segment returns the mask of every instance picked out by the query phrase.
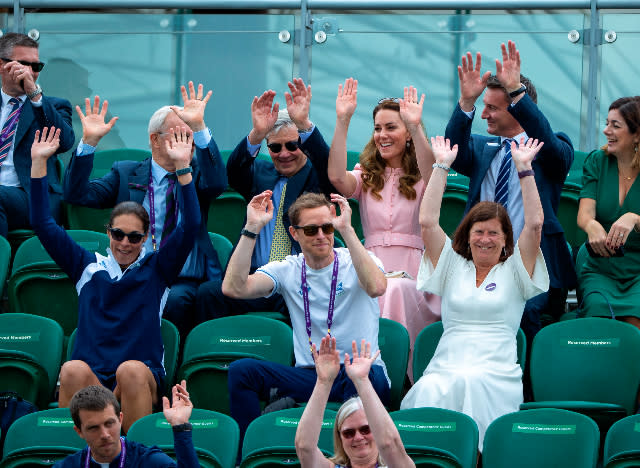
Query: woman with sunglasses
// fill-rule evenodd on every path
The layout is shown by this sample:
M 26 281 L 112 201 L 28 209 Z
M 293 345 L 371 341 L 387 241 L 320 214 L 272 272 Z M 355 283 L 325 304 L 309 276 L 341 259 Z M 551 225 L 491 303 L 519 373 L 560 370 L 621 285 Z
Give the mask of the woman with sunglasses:
M 354 468 L 408 468 L 416 466 L 407 454 L 395 425 L 377 395 L 368 377 L 370 367 L 380 353 L 379 349 L 372 357 L 370 344 L 362 340 L 359 354 L 355 340 L 352 344 L 353 361 L 345 352 L 344 365 L 345 371 L 353 383 L 359 395 L 348 400 L 338 410 L 335 421 L 333 434 L 334 444 L 334 457 L 326 458 L 318 447 L 318 443 L 325 409 L 333 383 L 340 370 L 340 357 L 336 347 L 336 339 L 328 335 L 322 338 L 318 352 L 314 343 L 312 348 L 317 376 L 315 387 L 298 425 L 295 441 L 296 451 L 301 462 L 302 468 L 320 467 L 333 468 L 349 467 Z
M 390 98 L 381 99 L 373 111 L 374 130 L 372 136 L 360 155 L 360 163 L 351 171 L 347 171 L 347 152 L 346 141 L 349 124 L 357 105 L 357 81 L 349 77 L 339 88 L 336 103 L 336 127 L 330 151 L 328 172 L 331 182 L 344 197 L 358 199 L 365 240 L 365 247 L 381 259 L 388 274 L 387 292 L 379 298 L 381 316 L 400 322 L 408 329 L 412 348 L 417 334 L 427 325 L 440 319 L 440 299 L 436 296 L 417 291 L 415 280 L 424 248 L 418 220 L 420 202 L 432 167 L 418 167 L 418 162 L 425 161 L 431 151 L 421 121 L 424 95 L 418 100 L 416 88 L 404 88 L 404 99 Z M 389 272 L 405 272 L 409 274 L 394 278 Z M 411 367 L 408 373 L 411 379 Z
M 160 318 L 170 286 L 177 277 L 193 245 L 200 220 L 199 206 L 189 166 L 193 134 L 186 128 L 169 129 L 171 137 L 166 139 L 167 154 L 175 161 L 176 173 L 183 201 L 180 205 L 181 218 L 165 246 L 156 252 L 146 252 L 143 246 L 149 225 L 149 216 L 142 206 L 134 202 L 122 202 L 113 209 L 107 231 L 111 243 L 107 256 L 87 251 L 79 245 L 54 221 L 49 212 L 46 162 L 59 146 L 60 129 L 45 129 L 36 132 L 31 151 L 31 224 L 47 252 L 75 284 L 78 294 L 78 328 L 71 360 L 63 365 L 60 376 L 59 407 L 66 407 L 76 391 L 90 385 L 103 385 L 111 389 L 122 404 L 124 433 L 134 421 L 151 412 L 154 404 L 158 403 L 158 393 L 164 391 L 163 345 L 160 328 Z

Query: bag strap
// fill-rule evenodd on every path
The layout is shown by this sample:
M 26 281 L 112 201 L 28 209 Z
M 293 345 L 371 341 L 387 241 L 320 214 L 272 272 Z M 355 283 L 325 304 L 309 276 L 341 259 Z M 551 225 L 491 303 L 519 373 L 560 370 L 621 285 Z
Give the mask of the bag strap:
M 596 293 L 601 295 L 604 299 L 609 309 L 612 320 L 616 320 L 616 317 L 614 313 L 611 305 L 606 295 L 602 292 L 598 290 L 593 290 L 584 295 L 578 309 L 577 315 L 576 313 L 577 318 L 583 318 L 585 317 L 583 309 L 583 305 L 587 296 Z

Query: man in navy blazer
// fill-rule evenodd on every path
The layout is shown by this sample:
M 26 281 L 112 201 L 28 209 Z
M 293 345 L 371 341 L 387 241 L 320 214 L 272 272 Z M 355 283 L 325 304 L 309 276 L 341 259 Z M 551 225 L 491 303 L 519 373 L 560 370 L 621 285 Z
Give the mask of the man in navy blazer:
M 266 190 L 274 190 L 275 214 L 279 211 L 280 194 L 285 183 L 286 187 L 281 218 L 292 249 L 286 254 L 298 254 L 302 250 L 289 232 L 290 221 L 287 212 L 292 203 L 304 192 L 316 192 L 328 195 L 335 190 L 329 180 L 327 172 L 329 148 L 319 131 L 309 119 L 309 111 L 311 96 L 311 86 L 306 86 L 301 78 L 288 83 L 290 92 L 285 93 L 287 109 L 279 112 L 279 104 L 273 102 L 276 94 L 273 90 L 266 91 L 259 97 L 254 97 L 251 108 L 253 127 L 248 136 L 242 139 L 229 157 L 227 164 L 227 174 L 230 186 L 244 197 L 247 203 L 256 195 Z M 222 294 L 221 281 L 210 281 L 200 286 L 197 299 L 198 321 L 255 311 L 278 311 L 288 314 L 284 300 L 277 294 L 269 298 L 251 299 L 231 299 Z M 251 272 L 269 262 L 271 242 L 273 238 L 275 219 L 259 235 L 251 263 Z M 261 143 L 266 138 L 271 161 L 263 160 L 257 157 Z
M 204 120 L 204 110 L 212 93 L 210 90 L 203 98 L 203 88 L 200 83 L 196 92 L 193 83 L 189 82 L 189 92 L 182 86 L 183 107 L 165 106 L 157 110 L 150 119 L 148 131 L 152 157 L 143 161 L 118 161 L 113 164 L 110 173 L 101 178 L 89 181 L 96 147 L 101 138 L 111 130 L 118 117 L 105 121 L 108 105 L 108 101 L 104 101 L 101 109 L 99 97 L 95 96 L 93 105 L 86 99 L 86 115 L 77 107 L 83 128 L 83 137 L 67 168 L 64 183 L 64 196 L 67 203 L 97 208 L 110 208 L 123 201 L 134 201 L 144 205 L 151 217 L 150 232 L 145 247 L 148 251 L 159 248 L 162 242 L 165 211 L 164 207 L 169 185 L 169 176 L 176 170 L 166 152 L 166 139 L 171 137 L 170 129 L 187 125 L 194 133 L 195 155 L 192 159 L 191 166 L 201 209 L 202 218 L 195 246 L 188 258 L 178 280 L 171 288 L 163 315 L 177 326 L 183 339 L 197 323 L 194 312 L 196 292 L 199 285 L 206 280 L 221 280 L 222 272 L 218 257 L 207 233 L 207 221 L 210 202 L 223 192 L 227 184 L 226 172 L 217 146 Z M 155 213 L 150 211 L 150 202 L 153 198 Z
M 36 82 L 44 64 L 39 61 L 38 43 L 24 34 L 8 33 L 0 37 L 0 78 L 2 82 L 2 106 L 0 116 L 0 129 L 4 126 L 12 111 L 11 98 L 17 98 L 20 102 L 19 120 L 12 136 L 6 130 L 0 137 L 0 147 L 11 146 L 0 164 L 0 235 L 6 237 L 10 230 L 30 227 L 29 218 L 29 203 L 31 160 L 31 146 L 36 131 L 48 127 L 60 128 L 60 146 L 56 153 L 63 153 L 71 148 L 75 138 L 71 123 L 71 106 L 68 100 L 43 95 L 43 90 Z M 59 221 L 61 195 L 62 191 L 58 177 L 49 177 L 49 186 L 51 211 L 55 219 Z M 53 157 L 47 161 L 49 174 L 57 174 L 56 164 L 57 158 Z
M 535 138 L 545 143 L 532 164 L 544 214 L 541 248 L 547 265 L 550 278 L 550 288 L 548 292 L 533 298 L 527 302 L 521 324 L 529 343 L 540 328 L 540 314 L 545 313 L 557 318 L 564 312 L 567 290 L 575 287 L 576 278 L 571 255 L 567 246 L 562 227 L 556 215 L 563 185 L 573 160 L 574 154 L 572 143 L 566 134 L 553 132 L 547 119 L 537 106 L 537 95 L 534 86 L 520 72 L 520 55 L 513 41 L 508 41 L 508 49 L 502 44 L 502 62 L 496 59 L 496 75 L 492 77 L 489 71 L 481 75 L 481 57 L 478 52 L 475 69 L 471 53 L 467 53 L 458 69 L 461 97 L 447 126 L 445 136 L 459 146 L 458 155 L 451 168 L 470 178 L 466 212 L 477 202 L 485 200 L 494 201 L 495 186 L 503 155 L 505 138 L 515 138 L 518 144 L 521 138 Z M 523 225 L 524 214 L 517 170 L 513 166 L 509 179 L 509 200 L 506 206 L 514 229 L 514 240 L 518 238 Z M 485 89 L 484 107 L 481 117 L 487 121 L 489 137 L 471 134 L 472 121 L 475 111 L 475 102 Z

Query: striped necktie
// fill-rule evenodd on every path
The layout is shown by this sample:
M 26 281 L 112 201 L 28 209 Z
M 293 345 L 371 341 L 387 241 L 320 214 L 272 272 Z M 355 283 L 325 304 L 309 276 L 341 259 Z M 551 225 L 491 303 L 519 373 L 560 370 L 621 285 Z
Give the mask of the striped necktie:
M 269 262 L 282 260 L 291 253 L 291 241 L 284 226 L 283 219 L 283 213 L 285 196 L 287 184 L 285 183 L 282 189 L 275 224 L 269 258 Z
M 21 110 L 20 101 L 15 98 L 11 98 L 7 103 L 12 106 L 11 110 L 6 120 L 0 133 L 0 165 L 2 165 L 10 150 L 13 142 L 13 138 L 16 130 Z
M 496 180 L 494 201 L 501 204 L 506 208 L 509 198 L 509 181 L 511 173 L 512 158 L 511 155 L 511 142 L 514 140 L 508 138 L 503 141 L 504 147 L 504 153 L 499 170 L 497 180 Z
M 174 191 L 176 180 L 176 174 L 170 173 L 166 175 L 168 181 L 168 185 L 165 198 L 165 204 L 166 210 L 162 233 L 160 247 L 161 248 L 163 247 L 173 231 L 174 231 L 177 224 L 178 211 L 177 210 L 177 202 Z

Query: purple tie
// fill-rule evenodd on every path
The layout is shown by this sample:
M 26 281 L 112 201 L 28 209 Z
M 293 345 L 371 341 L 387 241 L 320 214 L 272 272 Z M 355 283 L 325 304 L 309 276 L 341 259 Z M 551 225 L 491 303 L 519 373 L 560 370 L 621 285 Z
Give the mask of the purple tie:
M 13 138 L 16 130 L 21 110 L 20 101 L 15 98 L 11 98 L 7 103 L 12 106 L 10 113 L 7 118 L 0 133 L 0 165 L 2 165 L 10 150 L 13 142 Z
M 162 233 L 160 247 L 161 249 L 163 247 L 173 231 L 174 231 L 177 224 L 178 211 L 177 208 L 177 201 L 174 193 L 174 189 L 176 181 L 176 175 L 171 173 L 166 176 L 168 180 L 168 186 L 165 199 L 166 213 Z

